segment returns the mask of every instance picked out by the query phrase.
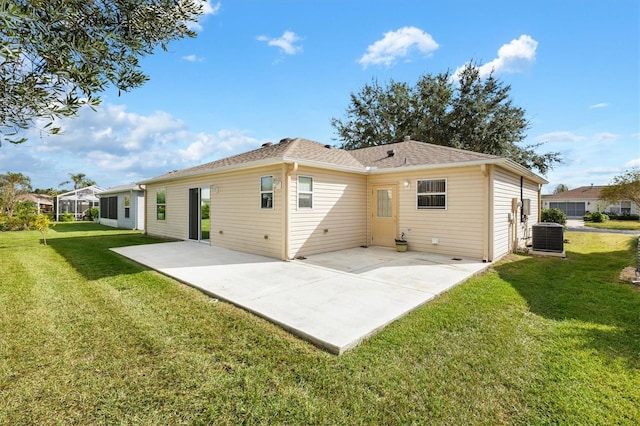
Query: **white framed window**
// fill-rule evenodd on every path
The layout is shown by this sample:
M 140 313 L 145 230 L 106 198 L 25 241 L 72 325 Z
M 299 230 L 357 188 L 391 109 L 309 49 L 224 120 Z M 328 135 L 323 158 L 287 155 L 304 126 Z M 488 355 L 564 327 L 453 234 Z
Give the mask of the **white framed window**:
M 621 214 L 631 214 L 631 202 L 630 200 L 626 200 L 624 201 L 620 201 L 620 210 Z
M 166 220 L 166 189 L 162 188 L 157 190 L 156 197 L 157 220 Z
M 273 176 L 261 176 L 260 187 L 261 209 L 273 209 L 274 187 Z
M 313 209 L 313 178 L 305 176 L 298 176 L 298 209 Z
M 130 196 L 126 195 L 124 197 L 124 217 L 126 218 L 130 218 Z
M 447 209 L 447 183 L 446 179 L 430 179 L 428 180 L 418 180 L 416 185 L 417 197 L 417 209 Z

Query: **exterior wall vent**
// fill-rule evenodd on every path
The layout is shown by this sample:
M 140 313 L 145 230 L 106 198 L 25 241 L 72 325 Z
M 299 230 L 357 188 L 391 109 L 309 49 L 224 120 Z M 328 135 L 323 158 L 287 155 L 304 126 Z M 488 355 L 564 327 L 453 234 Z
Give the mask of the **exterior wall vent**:
M 562 225 L 555 223 L 548 223 L 539 223 L 532 226 L 532 249 L 539 252 L 558 253 L 564 253 L 564 245 L 563 231 L 564 229 Z

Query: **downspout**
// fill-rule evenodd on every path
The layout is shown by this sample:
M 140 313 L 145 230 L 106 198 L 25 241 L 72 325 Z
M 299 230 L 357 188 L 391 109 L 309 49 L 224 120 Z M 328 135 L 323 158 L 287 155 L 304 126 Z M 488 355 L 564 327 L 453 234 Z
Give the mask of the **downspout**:
M 147 213 L 148 215 L 147 204 L 148 200 L 147 199 L 147 194 L 146 185 L 144 185 L 138 184 L 138 188 L 143 192 L 144 207 L 143 224 L 143 234 L 146 235 L 148 234 L 147 227 Z M 136 204 L 136 214 L 138 206 L 136 202 Z
M 488 241 L 490 216 L 489 205 L 490 201 L 489 194 L 489 180 L 487 166 L 486 164 L 482 164 L 480 167 L 483 178 L 483 193 L 487 195 L 483 202 L 484 204 L 483 209 L 484 213 L 483 228 L 482 234 L 483 233 L 482 239 L 483 243 L 483 252 L 482 256 L 483 262 L 487 262 L 489 258 L 489 243 Z
M 488 261 L 491 262 L 494 260 L 494 242 L 495 223 L 494 212 L 495 205 L 494 192 L 494 165 L 488 165 L 488 200 L 489 198 L 488 207 L 488 252 Z
M 284 222 L 283 226 L 284 230 L 284 251 L 283 260 L 290 261 L 290 198 L 289 193 L 291 176 L 298 171 L 298 164 L 296 161 L 285 166 L 286 170 L 284 173 L 285 177 L 282 184 L 283 188 L 284 208 Z
M 541 196 L 542 184 L 538 184 L 538 204 L 537 217 L 537 221 L 538 223 L 541 222 L 542 203 Z
M 520 221 L 523 222 L 524 220 L 524 202 L 523 193 L 524 177 L 520 175 Z

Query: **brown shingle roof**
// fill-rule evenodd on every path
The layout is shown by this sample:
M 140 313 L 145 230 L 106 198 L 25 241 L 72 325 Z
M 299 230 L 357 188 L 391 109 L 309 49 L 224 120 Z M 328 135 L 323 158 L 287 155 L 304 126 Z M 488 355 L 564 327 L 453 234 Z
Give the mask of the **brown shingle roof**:
M 275 144 L 264 145 L 260 148 L 197 166 L 172 172 L 159 176 L 153 179 L 175 178 L 214 170 L 223 167 L 251 163 L 262 160 L 277 159 L 294 161 L 299 160 L 316 161 L 316 162 L 364 169 L 363 165 L 350 155 L 347 151 L 301 138 L 286 138 Z
M 219 169 L 235 166 L 268 164 L 271 159 L 273 163 L 282 162 L 288 162 L 313 163 L 319 166 L 348 168 L 349 170 L 366 172 L 369 168 L 381 170 L 417 166 L 432 166 L 501 160 L 501 157 L 410 140 L 396 143 L 353 150 L 340 149 L 302 138 L 290 139 L 286 138 L 275 144 L 266 144 L 257 149 L 197 166 L 168 173 L 145 182 L 167 180 L 210 172 Z
M 406 166 L 427 165 L 431 165 L 477 161 L 498 159 L 501 157 L 442 146 L 411 140 L 396 143 L 365 148 L 349 151 L 354 157 L 367 167 L 388 168 L 394 168 Z M 389 154 L 393 151 L 393 155 Z
M 286 158 L 302 160 L 325 163 L 333 165 L 341 166 L 364 169 L 364 165 L 360 162 L 348 151 L 305 139 L 297 138 L 291 144 L 285 155 Z
M 34 203 L 38 203 L 42 205 L 53 205 L 52 196 L 44 194 L 28 193 L 30 194 L 22 194 L 17 197 L 18 200 L 23 201 L 29 201 Z
M 600 192 L 604 186 L 592 186 L 584 186 L 580 187 L 567 191 L 556 194 L 550 195 L 543 195 L 544 200 L 554 200 L 577 199 L 600 199 Z

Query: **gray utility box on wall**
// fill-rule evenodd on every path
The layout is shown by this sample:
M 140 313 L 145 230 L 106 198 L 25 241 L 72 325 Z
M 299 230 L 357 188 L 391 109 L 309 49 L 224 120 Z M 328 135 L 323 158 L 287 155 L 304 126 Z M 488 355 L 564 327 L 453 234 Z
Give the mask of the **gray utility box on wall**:
M 539 223 L 532 226 L 532 247 L 534 254 L 559 255 L 564 257 L 564 237 L 563 235 L 564 229 L 562 225 L 555 223 L 545 223 Z

